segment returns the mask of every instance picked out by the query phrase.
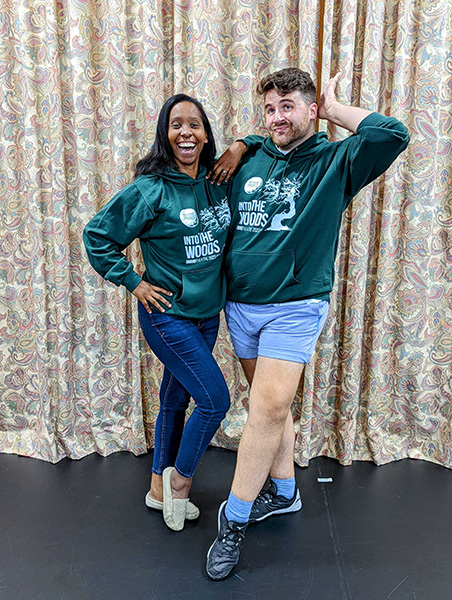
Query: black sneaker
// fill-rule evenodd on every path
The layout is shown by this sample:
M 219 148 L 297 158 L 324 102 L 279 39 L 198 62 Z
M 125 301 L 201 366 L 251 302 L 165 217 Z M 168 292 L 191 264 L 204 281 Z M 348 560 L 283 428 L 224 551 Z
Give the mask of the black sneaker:
M 208 552 L 206 568 L 208 576 L 214 580 L 221 580 L 227 577 L 239 560 L 240 550 L 248 523 L 240 523 L 227 520 L 225 514 L 225 506 L 227 501 L 224 501 L 219 508 L 218 517 L 218 535 Z
M 271 480 L 267 489 L 260 492 L 253 504 L 251 511 L 249 522 L 252 523 L 261 521 L 273 515 L 289 513 L 298 511 L 303 507 L 298 488 L 296 488 L 293 496 L 290 500 L 281 495 L 277 495 L 277 485 Z

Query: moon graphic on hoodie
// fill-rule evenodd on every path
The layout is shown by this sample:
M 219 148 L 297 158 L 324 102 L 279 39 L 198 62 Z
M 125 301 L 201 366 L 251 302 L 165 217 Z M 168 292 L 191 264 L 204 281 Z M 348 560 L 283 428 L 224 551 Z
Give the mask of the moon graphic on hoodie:
M 185 209 L 181 210 L 180 215 L 180 219 L 182 223 L 188 227 L 192 228 L 197 226 L 199 222 L 199 219 L 197 214 L 195 210 L 190 208 L 191 209 Z
M 245 183 L 244 190 L 247 194 L 251 194 L 253 193 L 262 187 L 263 183 L 263 181 L 261 177 L 253 177 L 250 179 Z

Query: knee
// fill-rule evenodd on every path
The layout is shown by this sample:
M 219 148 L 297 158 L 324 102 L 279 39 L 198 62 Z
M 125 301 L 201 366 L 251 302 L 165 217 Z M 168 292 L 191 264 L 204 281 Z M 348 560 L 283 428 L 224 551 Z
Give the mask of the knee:
M 160 412 L 167 414 L 180 414 L 184 415 L 189 405 L 190 401 L 190 396 L 182 398 L 176 395 L 170 398 L 170 401 L 166 400 L 164 402 L 160 401 Z
M 198 405 L 201 411 L 209 414 L 210 417 L 216 420 L 221 421 L 224 417 L 229 409 L 230 405 L 230 398 L 229 391 L 225 382 L 223 378 L 223 380 L 211 385 L 208 390 L 208 403 L 201 403 Z
M 218 417 L 222 420 L 226 414 L 230 407 L 230 396 L 229 391 L 226 384 L 223 379 L 222 384 L 218 386 L 213 399 L 213 407 L 214 411 Z
M 290 407 L 290 403 L 284 403 L 269 399 L 267 402 L 264 402 L 257 406 L 250 405 L 249 419 L 251 423 L 255 423 L 264 424 L 267 428 L 268 426 L 278 428 L 284 427 Z
M 185 399 L 175 399 L 171 406 L 170 410 L 175 413 L 185 413 L 189 406 L 190 402 L 190 398 L 189 396 Z

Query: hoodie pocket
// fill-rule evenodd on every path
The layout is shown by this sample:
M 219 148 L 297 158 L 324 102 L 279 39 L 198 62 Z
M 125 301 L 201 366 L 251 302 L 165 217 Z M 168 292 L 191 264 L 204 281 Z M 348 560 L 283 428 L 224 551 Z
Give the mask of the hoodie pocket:
M 251 294 L 257 298 L 268 297 L 293 287 L 298 287 L 300 283 L 295 276 L 295 256 L 293 251 L 279 252 L 246 252 L 233 250 L 227 254 L 227 275 L 229 290 L 232 292 L 236 290 L 250 290 Z
M 182 273 L 182 288 L 180 297 L 176 300 L 181 311 L 186 312 L 199 314 L 200 318 L 210 316 L 219 312 L 223 307 L 225 299 L 225 289 L 224 278 L 221 267 L 221 261 L 216 260 L 214 264 L 206 268 L 189 271 Z

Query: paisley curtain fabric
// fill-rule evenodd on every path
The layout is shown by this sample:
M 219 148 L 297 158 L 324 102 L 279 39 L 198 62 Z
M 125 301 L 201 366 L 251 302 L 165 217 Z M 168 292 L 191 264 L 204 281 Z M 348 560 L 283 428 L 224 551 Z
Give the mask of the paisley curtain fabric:
M 336 273 L 336 283 L 327 323 L 300 387 L 293 411 L 297 432 L 295 459 L 300 466 L 321 453 L 338 459 L 343 465 L 355 460 L 372 460 L 379 464 L 407 457 L 426 459 L 451 468 L 452 356 L 452 121 L 452 25 L 448 0 L 400 2 L 393 0 L 277 0 L 93 0 L 14 0 L 1 3 L 0 20 L 0 450 L 55 462 L 64 457 L 79 458 L 96 451 L 103 456 L 123 449 L 140 455 L 152 446 L 162 367 L 146 347 L 139 330 L 134 296 L 104 281 L 89 267 L 80 237 L 85 223 L 120 189 L 132 180 L 134 165 L 152 144 L 159 108 L 168 96 L 182 91 L 201 99 L 211 120 L 220 152 L 234 139 L 263 130 L 261 104 L 254 91 L 258 79 L 272 70 L 294 65 L 308 70 L 321 85 L 340 70 L 339 100 L 398 117 L 409 129 L 412 143 L 390 170 L 356 197 L 344 217 Z M 247 411 L 248 391 L 223 324 L 215 352 L 231 391 L 232 406 L 213 444 L 236 449 Z M 142 269 L 138 245 L 134 244 L 125 252 Z M 340 139 L 346 132 L 329 127 L 331 139 Z

